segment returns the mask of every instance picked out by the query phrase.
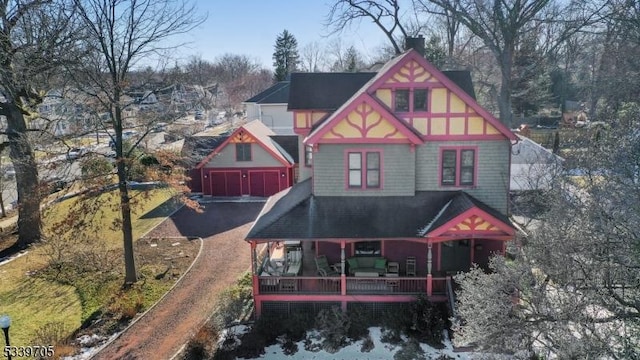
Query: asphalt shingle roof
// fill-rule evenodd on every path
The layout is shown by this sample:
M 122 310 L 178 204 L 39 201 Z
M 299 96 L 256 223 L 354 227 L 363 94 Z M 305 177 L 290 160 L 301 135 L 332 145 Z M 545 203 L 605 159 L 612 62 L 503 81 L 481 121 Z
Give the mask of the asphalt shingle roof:
M 250 239 L 313 239 L 342 238 L 414 238 L 422 236 L 421 232 L 430 224 L 429 229 L 434 229 L 474 206 L 478 207 L 509 225 L 509 220 L 499 212 L 467 194 L 459 191 L 417 191 L 415 196 L 367 197 L 317 197 L 311 195 L 311 180 L 309 179 L 270 198 L 263 210 L 263 214 L 257 220 L 247 236 Z
M 288 110 L 323 110 L 332 111 L 338 108 L 356 92 L 362 88 L 377 73 L 369 72 L 359 72 L 357 73 L 292 73 L 288 105 Z
M 299 163 L 299 154 L 298 150 L 299 146 L 298 140 L 298 135 L 273 135 L 269 137 L 283 148 L 291 157 L 295 163 Z
M 247 100 L 243 101 L 247 103 L 272 104 L 284 104 L 288 102 L 289 97 L 290 81 L 282 81 L 277 83 Z

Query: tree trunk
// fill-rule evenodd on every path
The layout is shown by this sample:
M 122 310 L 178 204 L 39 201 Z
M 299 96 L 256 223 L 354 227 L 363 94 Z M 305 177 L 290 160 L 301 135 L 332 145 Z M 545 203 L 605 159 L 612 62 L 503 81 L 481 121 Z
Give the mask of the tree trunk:
M 120 168 L 121 166 L 124 173 L 124 164 L 121 162 L 118 166 L 118 172 L 119 178 L 124 178 L 124 180 L 119 181 L 119 188 L 121 207 L 123 242 L 124 251 L 125 273 L 125 284 L 132 284 L 136 282 L 137 278 L 133 245 L 133 239 L 131 215 L 130 204 L 130 199 L 128 194 L 128 190 L 126 182 L 126 173 L 124 177 L 120 177 Z
M 27 138 L 27 130 L 25 120 L 23 115 L 16 105 L 7 103 L 8 113 L 7 119 L 10 154 L 16 173 L 16 179 L 18 210 L 18 239 L 16 245 L 19 248 L 24 248 L 33 243 L 40 241 L 42 236 L 40 206 L 41 198 L 39 190 L 38 172 L 34 154 L 30 144 Z
M 497 58 L 497 59 L 501 65 L 501 82 L 500 91 L 498 99 L 499 113 L 500 121 L 510 129 L 512 125 L 512 120 L 511 87 L 511 77 L 513 57 L 513 50 L 506 47 Z
M 120 204 L 122 220 L 123 246 L 124 251 L 125 273 L 125 286 L 137 282 L 137 278 L 133 245 L 132 221 L 131 216 L 130 199 L 127 186 L 127 173 L 122 135 L 123 127 L 122 111 L 119 104 L 119 92 L 116 88 L 114 97 L 115 107 L 115 117 L 114 126 L 116 141 L 116 155 L 118 160 L 117 164 L 118 186 L 120 197 Z

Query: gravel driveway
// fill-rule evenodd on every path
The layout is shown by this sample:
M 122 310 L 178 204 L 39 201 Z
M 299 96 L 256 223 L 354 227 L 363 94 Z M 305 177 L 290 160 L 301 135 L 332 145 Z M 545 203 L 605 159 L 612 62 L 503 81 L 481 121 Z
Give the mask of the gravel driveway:
M 155 307 L 117 339 L 92 358 L 97 359 L 169 359 L 200 328 L 215 306 L 216 296 L 220 291 L 236 282 L 240 275 L 250 267 L 250 247 L 243 239 L 265 203 L 207 203 L 204 214 L 198 214 L 188 209 L 184 208 L 163 222 L 148 235 L 152 237 L 175 236 L 197 236 L 203 238 L 203 251 L 190 271 L 174 289 Z

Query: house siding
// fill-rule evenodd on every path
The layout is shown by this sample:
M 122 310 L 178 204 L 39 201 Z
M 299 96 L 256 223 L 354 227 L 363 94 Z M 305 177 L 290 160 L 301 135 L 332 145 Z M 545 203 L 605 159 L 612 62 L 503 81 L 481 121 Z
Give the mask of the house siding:
M 206 168 L 219 168 L 223 167 L 228 168 L 266 167 L 281 167 L 283 164 L 277 160 L 269 153 L 257 143 L 252 143 L 251 146 L 252 161 L 236 161 L 235 143 L 230 143 L 223 148 L 221 152 L 217 154 L 207 163 Z
M 406 144 L 322 144 L 314 155 L 313 162 L 314 195 L 319 196 L 413 196 L 415 192 L 415 151 L 411 151 L 410 146 Z M 363 149 L 381 150 L 383 154 L 382 159 L 382 172 L 381 179 L 382 187 L 378 189 L 350 189 L 346 188 L 345 156 L 346 150 L 352 150 Z
M 416 191 L 437 191 L 461 189 L 499 211 L 507 213 L 508 204 L 509 176 L 509 164 L 510 142 L 506 141 L 446 141 L 428 142 L 416 149 L 417 158 L 416 167 Z M 439 182 L 439 168 L 440 147 L 467 146 L 477 148 L 477 178 L 475 187 L 463 187 L 441 186 Z
M 312 167 L 305 166 L 305 146 L 303 142 L 304 137 L 300 136 L 298 138 L 299 166 L 298 182 L 304 181 L 312 176 Z M 315 159 L 315 152 L 312 159 L 312 166 Z
M 261 114 L 259 114 L 259 119 L 268 127 L 278 135 L 290 135 L 294 134 L 293 129 L 293 113 L 287 111 L 287 104 L 262 104 L 260 107 Z

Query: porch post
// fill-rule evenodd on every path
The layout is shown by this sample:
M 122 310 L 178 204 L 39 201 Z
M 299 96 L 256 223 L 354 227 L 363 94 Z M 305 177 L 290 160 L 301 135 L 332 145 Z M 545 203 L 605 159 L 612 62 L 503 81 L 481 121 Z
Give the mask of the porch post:
M 427 296 L 431 296 L 432 294 L 432 273 L 431 275 L 432 269 L 432 245 L 431 240 L 428 240 L 427 264 Z
M 251 259 L 252 273 L 257 275 L 258 270 L 257 267 L 257 246 L 256 241 L 252 241 L 250 242 L 251 252 Z
M 251 251 L 251 255 L 252 277 L 253 293 L 254 297 L 259 294 L 259 285 L 257 261 L 257 245 L 256 241 L 250 241 Z M 258 303 L 256 300 L 256 313 L 259 317 L 259 311 Z
M 470 241 L 470 269 L 474 262 L 475 252 L 475 239 L 472 238 Z
M 342 239 L 341 244 L 341 293 L 342 295 L 346 295 L 346 288 L 347 288 L 346 284 L 345 263 L 346 259 L 345 258 L 345 249 L 346 241 Z
M 341 245 L 341 295 L 344 296 L 346 295 L 347 286 L 346 282 L 345 265 L 346 258 L 345 260 L 345 250 L 346 242 L 345 240 L 341 240 L 340 247 Z M 343 312 L 347 312 L 347 302 L 343 300 L 341 303 L 341 308 Z

